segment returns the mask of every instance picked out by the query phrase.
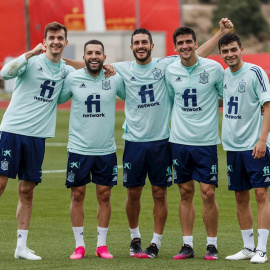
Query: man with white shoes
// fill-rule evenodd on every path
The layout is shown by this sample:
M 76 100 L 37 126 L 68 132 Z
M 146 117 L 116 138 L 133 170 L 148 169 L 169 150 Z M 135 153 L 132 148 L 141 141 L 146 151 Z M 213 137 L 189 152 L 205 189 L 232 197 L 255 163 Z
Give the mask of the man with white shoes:
M 269 151 L 270 141 L 269 137 L 270 123 L 270 90 L 269 81 L 265 72 L 259 67 L 253 64 L 243 62 L 242 57 L 243 48 L 239 37 L 234 34 L 228 34 L 219 39 L 219 48 L 221 57 L 228 66 L 224 74 L 223 91 L 223 116 L 222 137 L 223 147 L 227 152 L 228 187 L 235 192 L 238 220 L 241 230 L 244 246 L 243 250 L 233 255 L 226 257 L 226 260 L 238 260 L 251 259 L 250 263 L 267 263 L 266 248 L 269 231 L 270 219 L 269 187 L 270 183 L 270 155 Z M 257 221 L 258 231 L 258 244 L 256 248 L 255 247 L 253 232 L 253 219 L 250 204 L 250 190 L 252 187 L 255 191 L 255 196 L 258 208 L 258 217 Z M 264 115 L 261 115 L 261 106 L 263 107 Z
M 32 50 L 24 54 L 5 65 L 1 71 L 2 78 L 9 80 L 16 77 L 15 88 L 9 105 L 3 117 L 0 128 L 0 197 L 4 191 L 9 178 L 15 178 L 18 174 L 18 191 L 19 199 L 16 216 L 18 224 L 17 237 L 17 246 L 14 255 L 15 259 L 41 260 L 41 257 L 34 254 L 35 252 L 27 248 L 26 244 L 28 232 L 32 211 L 34 187 L 41 182 L 42 172 L 41 168 L 43 161 L 45 149 L 45 138 L 54 137 L 55 131 L 57 100 L 61 90 L 63 82 L 69 72 L 75 70 L 71 67 L 68 67 L 61 58 L 64 49 L 68 44 L 66 27 L 56 22 L 48 24 L 45 28 L 45 37 L 44 42 L 39 44 Z

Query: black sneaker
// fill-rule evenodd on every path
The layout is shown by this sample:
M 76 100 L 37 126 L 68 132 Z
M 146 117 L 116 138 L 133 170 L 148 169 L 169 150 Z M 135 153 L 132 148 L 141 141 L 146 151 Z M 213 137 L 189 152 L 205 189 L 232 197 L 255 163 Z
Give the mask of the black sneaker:
M 131 241 L 130 248 L 130 252 L 129 252 L 131 257 L 139 257 L 142 251 L 141 244 L 141 239 L 139 238 L 135 238 Z
M 194 251 L 192 247 L 186 244 L 185 243 L 183 247 L 182 245 L 180 252 L 173 257 L 174 260 L 178 260 L 182 259 L 193 258 L 194 256 Z
M 217 248 L 213 245 L 208 245 L 207 248 L 207 252 L 204 258 L 206 260 L 216 260 L 218 259 L 218 255 L 217 255 L 218 253 Z
M 145 250 L 140 254 L 140 258 L 155 258 L 158 254 L 159 250 L 156 245 L 155 243 L 151 243 L 149 247 L 145 248 L 147 249 Z

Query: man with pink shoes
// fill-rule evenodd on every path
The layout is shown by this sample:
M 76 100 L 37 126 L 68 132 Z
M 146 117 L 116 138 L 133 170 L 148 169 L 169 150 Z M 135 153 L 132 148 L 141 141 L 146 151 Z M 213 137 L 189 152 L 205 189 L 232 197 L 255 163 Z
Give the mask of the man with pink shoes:
M 71 200 L 70 215 L 76 243 L 76 249 L 69 259 L 82 259 L 85 255 L 85 245 L 83 237 L 83 233 L 84 211 L 83 206 L 86 190 L 86 185 L 92 181 L 96 186 L 96 195 L 98 202 L 97 216 L 98 224 L 97 230 L 98 234 L 98 238 L 96 252 L 96 256 L 106 259 L 112 259 L 113 255 L 108 252 L 106 241 L 111 212 L 110 196 L 112 187 L 117 184 L 117 168 L 116 147 L 114 137 L 116 95 L 124 99 L 125 94 L 124 89 L 124 84 L 122 78 L 117 74 L 109 78 L 105 78 L 103 68 L 103 64 L 106 58 L 103 44 L 97 40 L 90 40 L 84 44 L 84 59 L 86 67 L 75 71 L 72 76 L 68 76 L 58 100 L 58 103 L 63 103 L 72 97 L 69 127 L 68 157 L 67 168 L 66 186 L 71 189 Z

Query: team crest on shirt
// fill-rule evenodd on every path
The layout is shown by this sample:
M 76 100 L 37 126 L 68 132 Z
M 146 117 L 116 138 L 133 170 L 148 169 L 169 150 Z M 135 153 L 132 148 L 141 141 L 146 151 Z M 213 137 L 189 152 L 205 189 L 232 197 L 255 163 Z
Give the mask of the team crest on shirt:
M 158 80 L 162 78 L 162 73 L 160 69 L 155 68 L 152 72 L 154 77 L 154 80 Z
M 69 73 L 69 71 L 68 70 L 64 68 L 64 69 L 61 70 L 61 78 L 64 79 L 66 78 Z
M 102 89 L 105 90 L 110 90 L 111 88 L 110 80 L 106 79 L 104 80 L 102 80 Z
M 75 175 L 73 172 L 69 172 L 67 177 L 67 181 L 73 183 L 74 183 Z
M 243 79 L 241 82 L 239 82 L 238 92 L 242 93 L 245 92 L 245 88 L 246 84 Z
M 1 168 L 3 171 L 7 171 L 8 170 L 8 166 L 9 162 L 5 160 L 3 161 L 1 161 Z
M 200 78 L 199 83 L 205 84 L 209 82 L 208 78 L 209 76 L 209 74 L 208 73 L 204 71 L 203 73 L 200 73 Z

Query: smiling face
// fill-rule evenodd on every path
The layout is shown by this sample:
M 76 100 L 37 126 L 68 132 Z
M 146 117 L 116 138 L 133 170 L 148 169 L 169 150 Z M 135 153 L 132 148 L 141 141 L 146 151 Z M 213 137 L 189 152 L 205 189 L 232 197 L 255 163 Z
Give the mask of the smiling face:
M 97 44 L 88 44 L 85 48 L 84 60 L 86 65 L 87 71 L 91 76 L 95 77 L 99 75 L 103 67 L 103 64 L 106 58 L 106 55 L 104 55 L 103 49 L 101 45 Z
M 150 63 L 152 59 L 151 58 L 151 51 L 153 50 L 154 46 L 154 44 L 151 44 L 149 37 L 147 34 L 141 34 L 141 33 L 133 36 L 133 39 L 132 44 L 130 47 L 132 51 L 137 63 L 143 65 Z
M 196 54 L 196 50 L 198 46 L 198 43 L 194 41 L 191 34 L 183 34 L 185 35 L 180 35 L 176 36 L 175 49 L 175 50 L 179 55 L 183 64 L 186 66 L 191 66 L 195 64 L 197 60 Z
M 64 49 L 68 44 L 68 42 L 65 37 L 65 32 L 62 28 L 61 30 L 53 31 L 48 31 L 43 43 L 46 48 L 46 54 L 48 54 L 48 56 L 56 57 L 59 56 L 61 57 Z
M 232 72 L 235 72 L 241 68 L 243 64 L 242 55 L 243 49 L 242 45 L 241 48 L 235 40 L 234 42 L 224 45 L 220 47 L 220 54 L 224 62 L 228 65 Z

